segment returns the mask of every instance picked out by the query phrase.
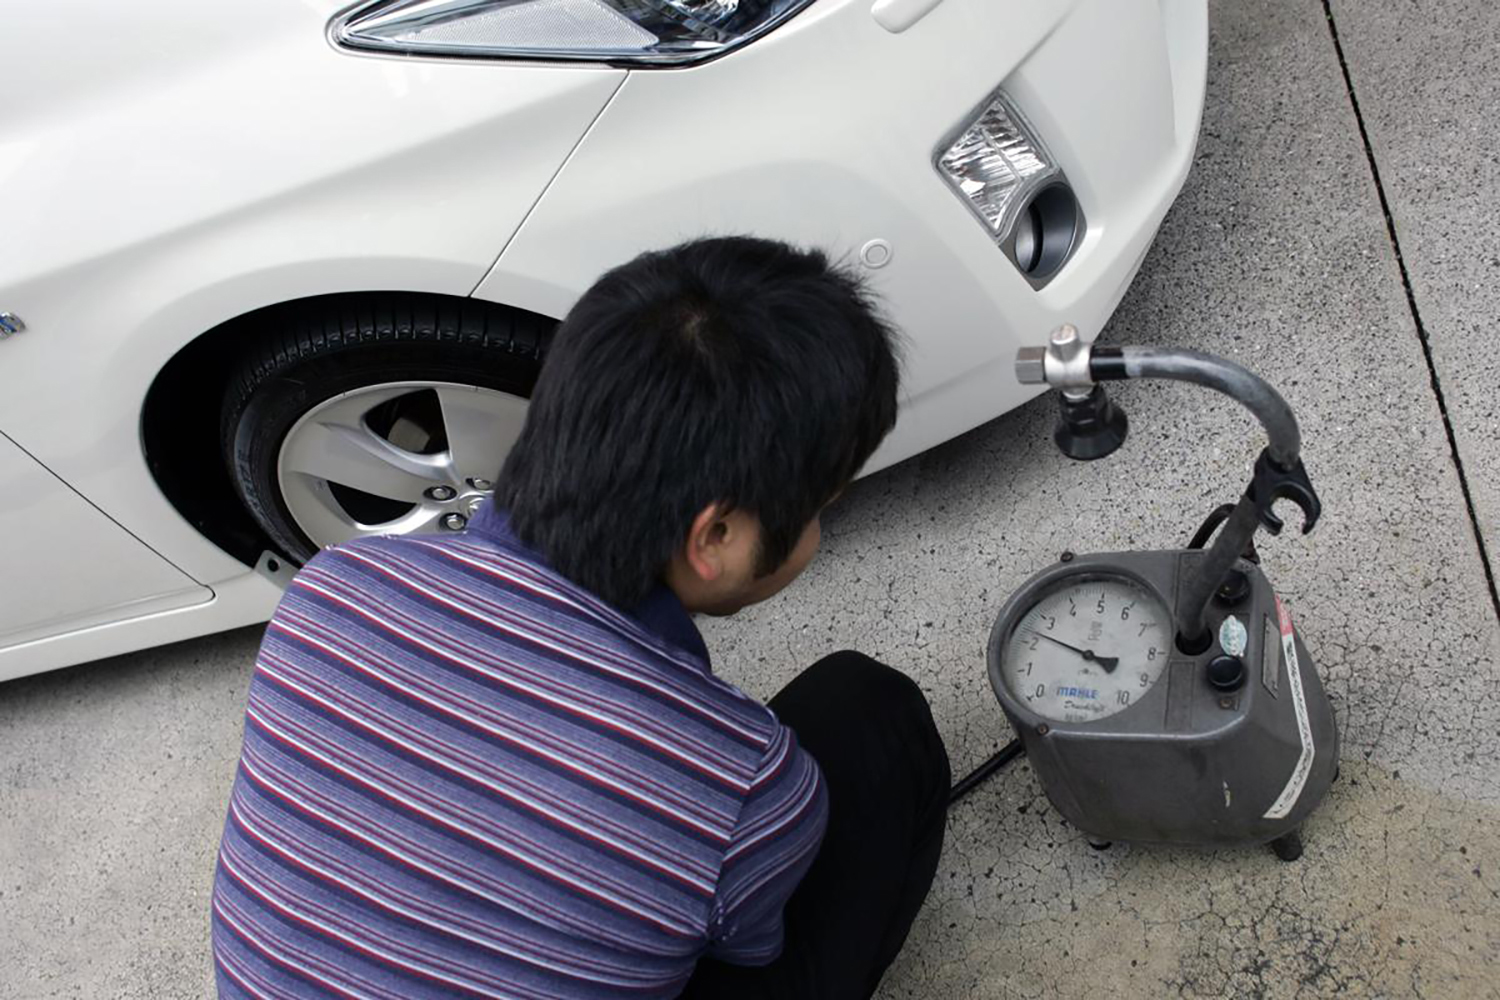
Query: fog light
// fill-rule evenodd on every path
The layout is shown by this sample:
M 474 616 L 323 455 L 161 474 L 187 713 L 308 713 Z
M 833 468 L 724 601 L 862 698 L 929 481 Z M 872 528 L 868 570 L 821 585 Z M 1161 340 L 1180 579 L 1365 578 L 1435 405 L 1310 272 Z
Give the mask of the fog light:
M 1046 148 L 1003 94 L 998 94 L 940 150 L 936 159 L 938 170 L 1030 282 L 1039 288 L 1061 268 L 1076 246 L 1082 230 L 1082 216 L 1072 191 Z

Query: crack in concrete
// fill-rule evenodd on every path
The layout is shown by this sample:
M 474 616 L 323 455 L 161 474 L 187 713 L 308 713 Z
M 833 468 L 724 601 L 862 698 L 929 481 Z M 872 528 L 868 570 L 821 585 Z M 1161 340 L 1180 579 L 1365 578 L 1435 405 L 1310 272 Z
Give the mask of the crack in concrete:
M 1379 168 L 1338 32 L 1330 0 L 1321 0 L 1328 29 L 1375 187 L 1398 268 L 1409 311 L 1416 330 L 1428 371 L 1431 391 L 1436 400 L 1476 546 L 1487 582 L 1492 610 L 1496 620 L 1500 622 L 1500 593 L 1472 493 L 1433 353 L 1430 335 L 1423 321 L 1413 288 L 1408 267 L 1402 253 L 1393 215 L 1381 178 Z

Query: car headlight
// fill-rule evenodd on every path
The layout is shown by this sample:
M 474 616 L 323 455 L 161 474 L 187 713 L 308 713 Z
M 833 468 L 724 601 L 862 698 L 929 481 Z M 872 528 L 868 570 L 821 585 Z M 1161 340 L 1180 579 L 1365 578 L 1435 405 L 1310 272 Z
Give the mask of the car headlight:
M 664 64 L 688 63 L 718 55 L 760 36 L 808 5 L 813 0 L 365 0 L 333 18 L 330 34 L 337 45 L 353 49 L 414 55 L 477 58 L 522 58 Z

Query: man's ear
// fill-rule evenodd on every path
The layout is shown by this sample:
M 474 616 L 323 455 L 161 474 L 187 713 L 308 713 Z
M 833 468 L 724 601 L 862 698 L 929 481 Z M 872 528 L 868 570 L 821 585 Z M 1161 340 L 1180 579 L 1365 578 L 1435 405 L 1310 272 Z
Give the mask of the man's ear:
M 684 559 L 694 575 L 704 582 L 714 582 L 725 572 L 727 547 L 731 541 L 734 529 L 728 517 L 729 509 L 726 505 L 716 502 L 705 507 L 694 517 L 688 533 L 684 551 Z

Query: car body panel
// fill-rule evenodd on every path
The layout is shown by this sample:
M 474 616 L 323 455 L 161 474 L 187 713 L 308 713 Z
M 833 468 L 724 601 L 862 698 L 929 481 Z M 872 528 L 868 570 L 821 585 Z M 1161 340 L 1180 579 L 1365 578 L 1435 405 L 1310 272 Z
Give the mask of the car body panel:
M 46 671 L 261 622 L 270 616 L 281 596 L 282 589 L 262 575 L 250 573 L 219 583 L 205 593 L 204 599 L 182 604 L 158 599 L 121 608 L 101 622 L 86 615 L 76 617 L 65 630 L 0 648 L 0 682 Z M 52 577 L 66 582 L 52 563 Z
M 73 0 L 9 19 L 6 35 L 8 81 L 35 80 L 60 96 L 6 108 L 0 147 L 0 215 L 10 236 L 0 240 L 0 307 L 23 317 L 30 329 L 0 344 L 0 425 L 36 458 L 183 570 L 205 585 L 242 575 L 247 568 L 200 536 L 165 500 L 146 465 L 139 430 L 142 402 L 155 375 L 180 348 L 217 324 L 257 308 L 303 296 L 341 291 L 394 289 L 466 295 L 477 284 L 558 168 L 626 76 L 606 66 L 546 67 L 367 58 L 338 52 L 323 35 L 336 3 L 280 0 L 255 5 L 254 18 L 188 0 L 161 0 L 125 5 Z M 85 87 L 56 68 L 98 58 L 120 81 L 98 78 Z M 83 48 L 58 60 L 58 40 Z M 114 42 L 137 46 L 134 58 L 116 52 Z M 107 21 L 108 32 L 88 27 L 95 16 Z
M 1075 0 L 1053 4 L 942 0 L 895 34 L 875 19 L 871 0 L 820 0 L 761 40 L 699 67 L 631 72 L 605 66 L 416 59 L 339 53 L 324 36 L 339 0 L 263 0 L 246 19 L 234 7 L 191 0 L 60 0 L 47 6 L 0 0 L 15 9 L 7 23 L 7 96 L 0 96 L 0 308 L 21 315 L 30 329 L 0 343 L 0 429 L 93 506 L 93 529 L 138 560 L 137 602 L 106 613 L 72 589 L 79 563 L 29 555 L 31 583 L 61 596 L 45 635 L 0 648 L 0 679 L 261 620 L 275 607 L 279 586 L 205 540 L 160 492 L 142 450 L 140 411 L 151 381 L 173 355 L 205 331 L 261 306 L 340 291 L 395 290 L 467 294 L 560 317 L 600 273 L 641 250 L 708 233 L 749 232 L 822 246 L 854 262 L 870 239 L 890 243 L 892 260 L 865 273 L 906 337 L 906 396 L 899 425 L 866 471 L 891 463 L 997 416 L 1033 394 L 1010 377 L 1012 352 L 1066 320 L 1093 337 L 1122 297 L 1189 168 L 1202 106 L 1207 45 L 1205 0 Z M 1072 259 L 1044 289 L 1032 290 L 933 168 L 939 144 L 1001 85 L 1043 136 L 1081 200 L 1090 230 Z M 33 520 L 23 513 L 0 523 L 0 551 Z
M 30 457 L 9 438 L 0 433 L 0 539 L 4 539 L 3 569 L 0 573 L 0 651 L 82 627 L 203 603 L 213 594 L 138 541 Z
M 1073 322 L 1091 340 L 1117 305 L 1188 171 L 1206 82 L 1206 10 L 1201 3 L 1148 0 L 1092 0 L 1071 4 L 1008 4 L 974 0 L 947 0 L 901 34 L 891 34 L 871 17 L 868 0 L 819 3 L 785 27 L 730 58 L 680 72 L 633 74 L 477 290 L 477 296 L 560 315 L 601 271 L 646 249 L 705 234 L 749 232 L 821 246 L 854 262 L 868 240 L 885 240 L 893 250 L 889 265 L 865 271 L 894 321 L 909 337 L 902 418 L 869 468 L 879 468 L 967 430 L 1036 395 L 1009 374 L 1016 347 L 1041 341 L 1060 322 Z M 1081 247 L 1048 287 L 1034 292 L 933 168 L 939 145 L 1001 85 L 1030 118 L 1071 181 L 1090 226 Z

